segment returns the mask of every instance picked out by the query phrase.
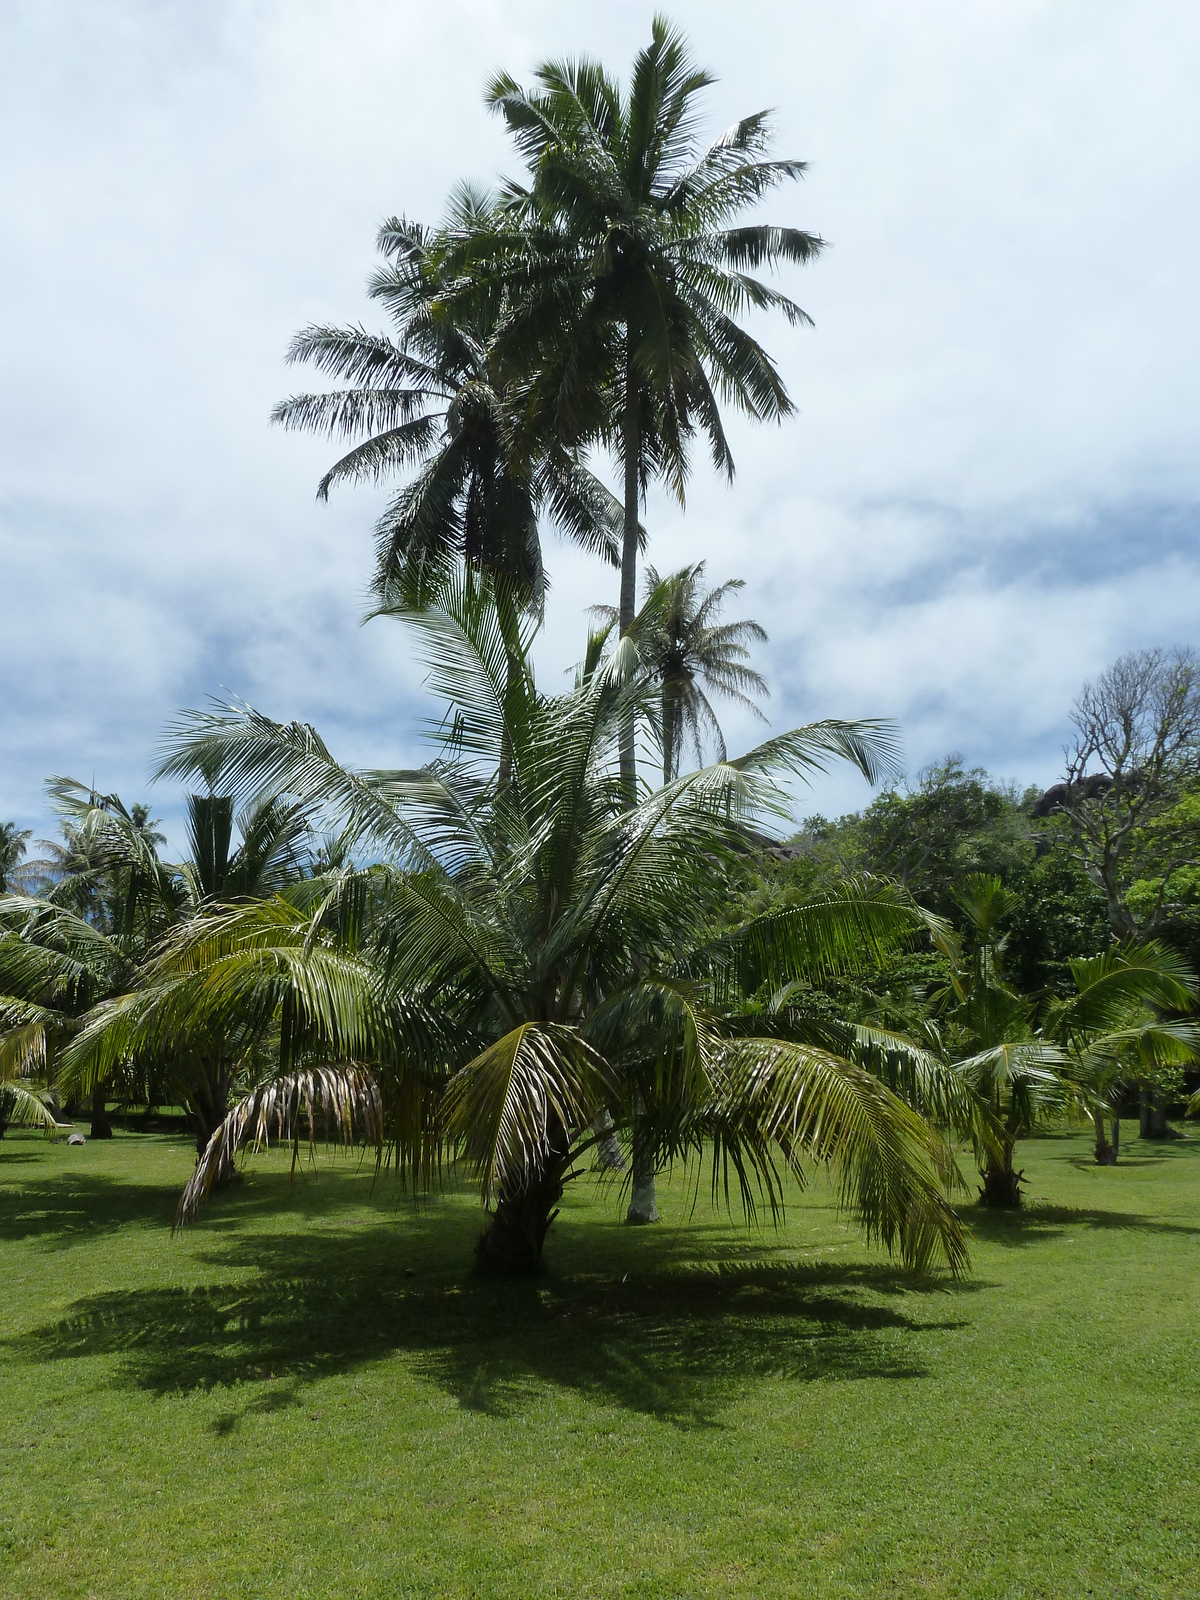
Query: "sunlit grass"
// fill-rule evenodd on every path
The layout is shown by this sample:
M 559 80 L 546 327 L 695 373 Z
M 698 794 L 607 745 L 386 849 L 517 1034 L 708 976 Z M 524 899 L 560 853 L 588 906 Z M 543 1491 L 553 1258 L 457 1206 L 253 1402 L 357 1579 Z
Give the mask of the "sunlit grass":
M 193 1157 L 185 1140 L 133 1135 L 75 1149 L 12 1133 L 0 1145 L 3 1374 L 0 1592 L 7 1596 L 531 1596 L 1182 1595 L 1200 1591 L 1196 1513 L 1200 1440 L 1200 1142 L 1147 1150 L 1127 1133 L 1127 1163 L 1115 1170 L 1091 1167 L 1083 1135 L 1023 1145 L 1032 1203 L 1023 1217 L 973 1220 L 975 1275 L 964 1285 L 911 1283 L 837 1218 L 823 1182 L 792 1208 L 782 1232 L 754 1231 L 691 1205 L 681 1174 L 665 1190 L 658 1229 L 625 1229 L 618 1194 L 587 1175 L 572 1187 L 550 1240 L 545 1279 L 512 1286 L 474 1280 L 468 1270 L 480 1213 L 469 1191 L 417 1208 L 350 1161 L 326 1160 L 290 1188 L 285 1161 L 259 1162 L 193 1233 L 170 1237 L 170 1216 Z

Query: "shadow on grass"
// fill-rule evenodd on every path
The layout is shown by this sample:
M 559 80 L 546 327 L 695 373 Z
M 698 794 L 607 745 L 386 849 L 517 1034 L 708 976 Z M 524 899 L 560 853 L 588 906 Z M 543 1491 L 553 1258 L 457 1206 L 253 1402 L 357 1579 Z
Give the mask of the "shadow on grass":
M 6 1186 L 0 1190 L 0 1242 L 35 1238 L 46 1247 L 65 1247 L 133 1223 L 170 1224 L 178 1201 L 178 1184 L 132 1183 L 94 1173 L 59 1172 L 28 1186 Z
M 629 1241 L 629 1231 L 599 1224 L 561 1225 L 553 1252 L 557 1268 L 538 1280 L 502 1284 L 445 1272 L 444 1261 L 466 1261 L 479 1216 L 450 1210 L 406 1228 L 379 1222 L 352 1232 L 344 1226 L 236 1238 L 204 1260 L 216 1270 L 258 1268 L 248 1283 L 108 1292 L 79 1301 L 68 1318 L 9 1341 L 9 1352 L 32 1362 L 110 1356 L 120 1357 L 119 1380 L 159 1395 L 275 1381 L 276 1389 L 252 1392 L 216 1421 L 214 1432 L 231 1433 L 245 1415 L 299 1403 L 302 1384 L 396 1354 L 466 1408 L 501 1417 L 521 1410 L 549 1387 L 559 1387 L 691 1427 L 715 1426 L 719 1412 L 747 1381 L 775 1376 L 796 1380 L 918 1377 L 925 1373 L 919 1334 L 964 1326 L 960 1320 L 918 1320 L 909 1315 L 913 1280 L 887 1266 L 794 1263 L 775 1246 L 708 1238 L 702 1226 Z
M 982 1240 L 1017 1247 L 1039 1244 L 1071 1227 L 1107 1230 L 1140 1231 L 1163 1235 L 1200 1236 L 1200 1226 L 1193 1226 L 1130 1212 L 1043 1204 L 1029 1204 L 1016 1211 L 991 1210 L 980 1205 L 963 1212 L 975 1236 Z

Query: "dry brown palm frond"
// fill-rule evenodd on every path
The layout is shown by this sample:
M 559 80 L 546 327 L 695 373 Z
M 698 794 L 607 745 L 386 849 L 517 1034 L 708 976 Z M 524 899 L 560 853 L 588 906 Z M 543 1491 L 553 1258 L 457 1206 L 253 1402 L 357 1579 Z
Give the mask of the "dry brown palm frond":
M 377 1164 L 383 1156 L 383 1108 L 378 1085 L 370 1072 L 359 1066 L 347 1064 L 332 1066 L 317 1066 L 283 1075 L 258 1086 L 231 1110 L 212 1136 L 180 1200 L 174 1226 L 184 1226 L 194 1220 L 219 1177 L 230 1169 L 237 1151 L 248 1142 L 254 1150 L 269 1147 L 271 1141 L 292 1143 L 292 1174 L 299 1158 L 301 1121 L 306 1122 L 309 1149 L 312 1154 L 318 1127 L 344 1145 L 360 1142 L 375 1145 Z

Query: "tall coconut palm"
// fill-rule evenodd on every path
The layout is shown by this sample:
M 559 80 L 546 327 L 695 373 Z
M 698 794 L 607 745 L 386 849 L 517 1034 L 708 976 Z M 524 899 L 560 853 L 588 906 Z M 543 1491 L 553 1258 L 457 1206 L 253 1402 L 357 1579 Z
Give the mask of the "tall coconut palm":
M 817 236 L 798 229 L 742 221 L 745 212 L 778 184 L 801 177 L 803 161 L 765 159 L 771 138 L 767 112 L 748 115 L 704 148 L 698 140 L 698 99 L 714 79 L 695 65 L 679 32 L 657 16 L 649 45 L 634 60 L 627 93 L 596 61 L 544 62 L 529 89 L 502 73 L 487 91 L 529 166 L 528 186 L 507 186 L 507 217 L 491 228 L 471 227 L 444 241 L 442 305 L 478 304 L 504 296 L 507 311 L 498 341 L 505 359 L 518 374 L 536 373 L 565 437 L 573 442 L 601 440 L 618 456 L 624 481 L 619 630 L 629 629 L 635 613 L 640 504 L 650 478 L 662 477 L 682 501 L 693 436 L 704 435 L 716 467 L 732 476 L 733 460 L 721 416 L 721 398 L 758 420 L 779 420 L 793 409 L 785 386 L 770 356 L 737 320 L 747 310 L 779 310 L 792 324 L 809 320 L 797 303 L 755 275 L 760 269 L 810 261 L 823 245 Z M 627 726 L 621 745 L 622 774 L 632 801 L 635 779 L 633 729 Z
M 546 587 L 538 518 L 547 515 L 573 542 L 617 564 L 620 505 L 572 452 L 541 427 L 528 385 L 514 387 L 496 369 L 494 341 L 500 306 L 482 300 L 454 315 L 439 304 L 439 235 L 403 218 L 390 218 L 380 229 L 377 243 L 386 263 L 371 278 L 368 293 L 389 311 L 394 335 L 370 334 L 360 327 L 308 327 L 294 337 L 287 359 L 307 363 L 344 382 L 336 391 L 296 395 L 276 406 L 271 418 L 286 427 L 352 440 L 352 446 L 319 481 L 318 497 L 325 500 L 335 482 L 383 481 L 410 474 L 377 523 L 376 595 L 385 603 L 399 592 L 411 595 L 425 568 L 458 559 L 504 579 L 519 602 L 539 607 Z M 453 201 L 447 225 L 454 233 L 488 227 L 495 201 L 464 186 Z
M 708 1152 L 716 1194 L 733 1181 L 751 1211 L 760 1192 L 776 1208 L 784 1168 L 803 1180 L 806 1158 L 832 1164 L 866 1229 L 917 1263 L 939 1255 L 958 1270 L 965 1260 L 958 1222 L 940 1194 L 945 1154 L 938 1134 L 855 1057 L 852 1027 L 838 1050 L 781 1014 L 748 1016 L 747 1000 L 789 979 L 858 969 L 925 924 L 915 906 L 891 894 L 849 890 L 712 937 L 722 869 L 743 845 L 746 819 L 777 814 L 783 799 L 772 777 L 847 757 L 873 777 L 888 758 L 887 728 L 829 721 L 779 737 L 742 758 L 685 775 L 626 811 L 613 756 L 632 689 L 608 670 L 595 670 L 569 693 L 547 698 L 522 674 L 520 694 L 505 693 L 509 647 L 484 581 L 463 570 L 444 579 L 436 602 L 408 619 L 427 644 L 432 687 L 448 699 L 449 742 L 420 770 L 364 773 L 340 766 L 311 727 L 276 723 L 243 708 L 188 716 L 175 730 L 164 772 L 217 771 L 230 794 L 283 793 L 368 851 L 374 865 L 346 873 L 305 904 L 293 897 L 231 909 L 181 928 L 136 989 L 97 1013 L 71 1049 L 81 1080 L 124 1051 L 173 1047 L 235 1015 L 256 1021 L 281 1073 L 233 1112 L 199 1166 L 182 1208 L 192 1216 L 213 1170 L 245 1137 L 295 1129 L 305 1095 L 318 1107 L 323 1085 L 339 1084 L 338 1127 L 386 1131 L 405 1170 L 432 1171 L 443 1152 L 463 1155 L 475 1168 L 491 1215 L 478 1252 L 483 1268 L 535 1270 L 571 1164 L 593 1143 L 592 1119 L 603 1104 L 627 1132 L 635 1103 L 646 1109 L 661 1157 Z M 511 781 L 498 784 L 500 749 L 511 748 Z

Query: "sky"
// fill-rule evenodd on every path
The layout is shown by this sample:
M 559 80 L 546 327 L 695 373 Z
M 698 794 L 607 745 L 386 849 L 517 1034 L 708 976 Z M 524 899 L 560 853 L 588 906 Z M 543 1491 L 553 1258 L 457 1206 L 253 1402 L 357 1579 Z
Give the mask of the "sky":
M 950 751 L 1020 784 L 1053 782 L 1079 687 L 1126 649 L 1195 642 L 1200 599 L 1200 96 L 1200 8 L 1189 0 L 870 0 L 686 1 L 669 12 L 719 79 L 706 101 L 712 135 L 751 110 L 775 107 L 776 152 L 809 161 L 805 182 L 774 195 L 763 215 L 822 234 L 828 250 L 783 280 L 815 326 L 754 325 L 779 362 L 798 409 L 780 428 L 730 421 L 738 474 L 729 486 L 698 457 L 684 510 L 656 491 L 645 514 L 658 570 L 704 558 L 710 580 L 745 579 L 735 612 L 761 621 L 773 730 L 827 716 L 896 718 L 910 774 Z M 649 32 L 649 6 L 461 0 L 420 7 L 395 0 L 8 1 L 0 20 L 0 816 L 47 833 L 46 776 L 63 773 L 151 804 L 180 844 L 178 791 L 148 782 L 157 743 L 179 709 L 236 694 L 273 716 L 312 721 L 343 760 L 378 767 L 420 760 L 419 725 L 432 709 L 403 629 L 384 620 L 362 626 L 379 490 L 342 488 L 323 506 L 313 496 L 332 446 L 269 427 L 272 403 L 307 383 L 282 360 L 292 331 L 311 321 L 383 323 L 364 293 L 379 222 L 393 212 L 436 222 L 453 185 L 520 169 L 482 90 L 497 68 L 523 79 L 545 57 L 593 53 L 622 75 Z M 551 687 L 581 654 L 588 604 L 616 599 L 616 574 L 547 537 L 552 592 L 537 668 Z M 798 813 L 855 809 L 871 799 L 863 779 L 840 773 L 798 797 Z M 731 750 L 760 737 L 746 715 L 725 718 Z

